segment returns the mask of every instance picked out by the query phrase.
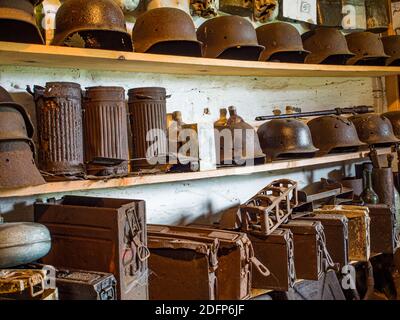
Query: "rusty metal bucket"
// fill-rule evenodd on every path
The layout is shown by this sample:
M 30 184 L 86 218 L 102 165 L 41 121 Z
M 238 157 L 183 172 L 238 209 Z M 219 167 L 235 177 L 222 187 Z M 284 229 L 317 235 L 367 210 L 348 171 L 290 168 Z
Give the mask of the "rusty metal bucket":
M 35 164 L 33 153 L 33 142 L 28 143 L 28 141 L 19 140 L 9 141 L 0 141 L 0 189 L 5 188 L 19 188 L 44 184 L 45 182 L 38 169 Z
M 121 87 L 91 87 L 87 89 L 84 100 L 84 116 L 85 156 L 86 170 L 89 175 L 102 176 L 123 176 L 128 174 L 128 162 L 129 158 L 128 137 L 128 129 L 127 124 L 128 120 L 127 107 L 125 99 L 125 90 Z M 98 163 L 106 160 L 111 164 L 107 166 Z
M 133 137 L 133 168 L 136 169 L 152 167 L 163 160 L 167 155 L 168 150 L 167 129 L 166 101 L 167 97 L 165 88 L 151 87 L 146 88 L 136 88 L 128 91 L 129 100 L 128 101 L 130 113 L 130 118 L 131 130 Z M 158 136 L 156 135 L 164 135 L 164 137 Z
M 82 94 L 80 85 L 75 83 L 63 82 L 51 82 L 46 84 L 46 88 L 35 86 L 34 91 L 38 124 L 39 152 L 39 166 L 41 170 L 51 175 L 60 176 L 74 176 L 84 174 L 83 155 L 83 139 L 82 110 L 81 104 Z

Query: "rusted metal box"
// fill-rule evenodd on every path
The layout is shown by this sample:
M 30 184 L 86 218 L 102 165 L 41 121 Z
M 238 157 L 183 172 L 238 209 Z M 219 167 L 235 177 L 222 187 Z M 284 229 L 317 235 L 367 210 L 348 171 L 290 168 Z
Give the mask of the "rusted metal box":
M 49 254 L 41 262 L 58 268 L 68 268 L 113 273 L 117 280 L 117 297 L 124 300 L 147 299 L 148 295 L 147 276 L 147 260 L 148 256 L 145 214 L 145 202 L 140 200 L 114 199 L 72 196 L 66 196 L 59 200 L 51 199 L 47 203 L 35 202 L 35 220 L 43 224 L 49 228 L 52 239 L 52 248 Z
M 339 281 L 335 271 L 331 270 L 325 272 L 318 281 L 306 280 L 297 281 L 292 289 L 286 292 L 275 292 L 270 294 L 274 300 L 346 300 Z
M 218 285 L 217 300 L 241 300 L 250 298 L 251 294 L 252 270 L 252 262 L 255 261 L 252 244 L 246 234 L 237 232 L 202 228 L 186 227 L 155 225 L 149 225 L 148 228 L 149 235 L 172 237 L 179 239 L 187 239 L 207 243 L 212 243 L 217 239 L 220 244 L 218 254 L 217 285 Z
M 342 267 L 349 263 L 349 252 L 348 229 L 348 220 L 345 215 L 329 214 L 311 214 L 306 216 L 301 216 L 300 220 L 316 221 L 320 221 L 324 229 L 326 240 L 326 245 L 334 263 L 338 263 Z
M 376 254 L 381 253 L 394 254 L 396 250 L 397 245 L 396 240 L 396 234 L 395 215 L 391 208 L 387 205 L 383 204 L 374 205 L 368 204 L 367 206 L 369 210 L 370 222 L 370 229 L 371 253 Z
M 265 277 L 257 272 L 253 273 L 252 287 L 258 289 L 264 289 L 280 291 L 287 291 L 293 286 L 296 279 L 294 256 L 293 234 L 290 230 L 280 229 L 276 229 L 271 235 L 267 236 L 254 235 L 250 234 L 248 235 L 253 245 L 256 258 L 267 267 L 271 274 L 269 277 Z
M 280 228 L 289 229 L 293 233 L 294 245 L 295 266 L 297 279 L 312 280 L 319 280 L 324 271 L 324 264 L 323 235 L 323 229 L 322 224 L 318 221 L 298 221 L 294 220 L 280 226 Z
M 217 253 L 219 242 L 217 241 L 207 243 L 186 239 L 181 239 L 149 235 L 148 243 L 151 253 L 149 260 L 149 268 L 151 271 L 149 278 L 149 288 L 150 300 L 216 300 L 217 283 L 216 272 L 218 265 Z
M 343 205 L 327 205 L 315 210 L 314 212 L 320 214 L 341 214 L 346 216 L 349 221 L 349 226 L 348 230 L 349 234 L 349 261 L 368 261 L 370 257 L 370 218 L 368 212 L 368 208 L 359 206 Z

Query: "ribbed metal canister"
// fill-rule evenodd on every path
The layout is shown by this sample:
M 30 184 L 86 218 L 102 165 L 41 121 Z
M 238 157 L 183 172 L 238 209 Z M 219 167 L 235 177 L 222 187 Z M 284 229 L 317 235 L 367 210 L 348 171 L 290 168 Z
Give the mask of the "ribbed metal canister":
M 39 146 L 39 166 L 42 171 L 49 173 L 53 175 L 72 176 L 80 175 L 84 173 L 83 157 L 83 136 L 82 113 L 82 94 L 80 85 L 75 83 L 65 82 L 48 82 L 45 88 L 35 86 L 35 95 L 37 114 Z
M 85 143 L 84 141 L 86 169 L 88 174 L 99 176 L 119 176 L 128 174 L 129 147 L 128 146 L 128 115 L 124 88 L 120 87 L 91 87 L 86 89 L 84 101 L 84 129 Z M 97 160 L 102 157 L 104 161 L 110 163 L 107 165 L 103 165 Z
M 167 155 L 168 150 L 167 133 L 166 101 L 167 97 L 165 88 L 153 87 L 137 88 L 128 91 L 131 129 L 133 137 L 133 168 L 144 168 L 154 166 L 154 160 L 159 160 Z M 148 153 L 152 155 L 151 160 L 147 157 Z M 164 134 L 164 138 L 159 135 L 160 132 Z M 150 130 L 157 130 L 158 132 Z

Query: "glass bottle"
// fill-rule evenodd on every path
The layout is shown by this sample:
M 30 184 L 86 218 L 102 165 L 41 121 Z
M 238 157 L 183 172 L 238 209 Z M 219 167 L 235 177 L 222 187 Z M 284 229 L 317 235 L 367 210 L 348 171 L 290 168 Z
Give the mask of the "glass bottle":
M 364 189 L 361 195 L 361 200 L 368 204 L 378 204 L 379 202 L 379 198 L 375 191 L 373 190 L 372 185 L 372 173 L 370 170 L 364 169 L 363 173 L 364 183 Z

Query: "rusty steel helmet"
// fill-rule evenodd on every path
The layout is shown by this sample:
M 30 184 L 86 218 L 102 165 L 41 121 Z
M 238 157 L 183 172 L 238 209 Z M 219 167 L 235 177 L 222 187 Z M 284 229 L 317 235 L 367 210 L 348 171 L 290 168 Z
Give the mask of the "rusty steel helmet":
M 381 38 L 384 47 L 385 53 L 389 55 L 389 57 L 386 62 L 386 65 L 391 66 L 400 66 L 400 35 L 394 35 L 390 36 L 386 36 Z
M 8 92 L 4 88 L 0 86 L 0 140 L 12 140 L 16 139 L 29 140 L 33 137 L 34 132 L 34 128 L 31 120 L 29 116 L 24 107 L 16 103 Z
M 346 64 L 346 61 L 354 55 L 348 48 L 345 36 L 337 29 L 323 27 L 325 28 L 318 28 L 302 35 L 303 43 L 305 50 L 312 52 L 305 58 L 305 63 L 312 64 L 338 64 L 336 65 Z
M 0 189 L 5 188 L 17 188 L 40 185 L 45 183 L 45 182 L 38 169 L 35 164 L 34 158 L 34 154 L 32 151 L 32 141 L 12 140 L 6 140 L 4 141 L 0 141 Z
M 36 19 L 34 11 L 34 5 L 39 4 L 43 0 L 0 0 L 0 41 L 4 41 L 37 44 L 44 44 L 44 40 L 40 31 L 36 23 Z
M 200 57 L 202 56 L 202 43 L 197 40 L 195 26 L 190 15 L 181 9 L 165 7 L 161 7 L 150 10 L 142 14 L 137 19 L 132 33 L 132 37 L 135 52 L 161 54 L 165 54 Z
M 215 133 L 220 135 L 216 137 L 216 142 L 219 141 L 216 145 L 217 164 L 242 164 L 247 160 L 253 160 L 257 163 L 261 162 L 263 163 L 265 159 L 265 155 L 262 151 L 260 145 L 259 140 L 254 128 L 249 124 L 247 123 L 238 115 L 235 107 L 231 106 L 229 109 L 229 114 L 230 116 L 225 123 L 217 121 L 214 125 Z M 230 137 L 226 137 L 225 133 L 228 133 Z M 223 111 L 224 109 L 219 110 Z
M 384 112 L 383 116 L 389 119 L 392 125 L 394 133 L 396 136 L 396 137 L 400 139 L 400 111 L 393 111 L 385 113 Z
M 399 142 L 399 140 L 394 134 L 392 125 L 389 119 L 380 114 L 374 113 L 368 114 L 356 115 L 350 118 L 350 119 L 354 124 L 357 130 L 358 135 L 361 141 L 369 145 L 378 146 L 388 146 Z
M 311 52 L 304 50 L 301 36 L 297 29 L 289 23 L 278 22 L 264 25 L 257 28 L 256 30 L 258 42 L 266 48 L 262 53 L 260 59 L 262 61 L 273 61 L 286 62 L 303 63 L 306 57 Z
M 320 149 L 319 155 L 322 155 L 332 153 L 338 153 L 356 150 L 365 145 L 359 138 L 355 127 L 353 123 L 344 117 L 338 116 L 331 115 L 327 116 L 324 116 L 312 119 L 307 124 L 311 132 L 315 146 Z
M 313 144 L 313 143 L 310 131 L 306 124 L 299 120 L 293 119 L 275 119 L 265 123 L 259 127 L 258 134 L 262 150 L 266 155 L 268 160 L 271 161 L 280 158 L 304 158 L 313 157 L 318 150 Z
M 251 60 L 255 61 L 259 59 L 261 52 L 266 48 L 258 44 L 257 35 L 253 26 L 249 21 L 242 17 L 236 16 L 221 16 L 206 21 L 197 29 L 197 38 L 204 43 L 204 57 L 211 58 L 233 59 L 240 60 Z
M 352 33 L 346 36 L 347 43 L 349 48 L 355 55 L 354 57 L 350 58 L 347 62 L 348 65 L 360 65 L 383 66 L 386 64 L 386 60 L 390 57 L 385 53 L 383 44 L 379 36 L 379 35 L 369 32 L 355 32 L 357 33 Z
M 61 6 L 57 12 L 56 17 L 56 28 L 54 38 L 52 44 L 55 45 L 92 48 L 114 50 L 129 51 L 133 50 L 131 38 L 126 29 L 125 18 L 121 8 L 113 0 L 66 0 Z

